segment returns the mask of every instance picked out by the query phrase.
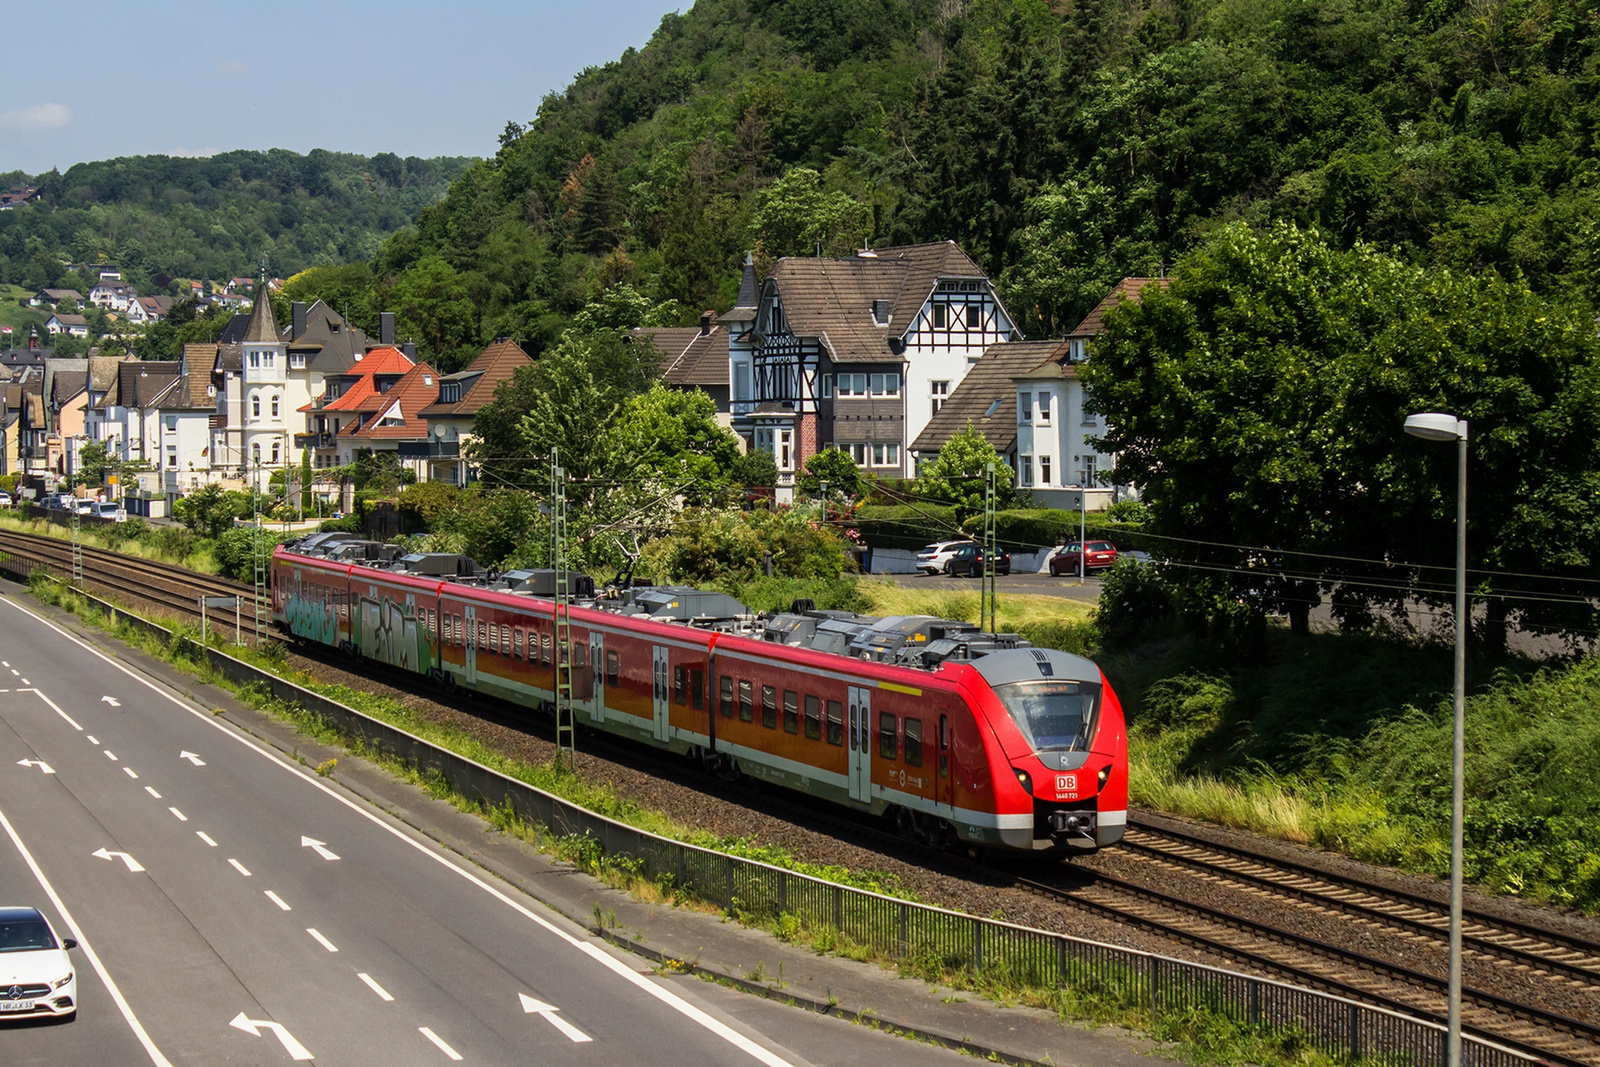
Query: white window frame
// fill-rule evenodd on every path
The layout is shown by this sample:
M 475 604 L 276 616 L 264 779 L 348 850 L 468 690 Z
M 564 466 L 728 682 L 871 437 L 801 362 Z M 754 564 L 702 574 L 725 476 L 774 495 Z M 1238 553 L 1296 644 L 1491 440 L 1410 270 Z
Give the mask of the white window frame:
M 1039 461 L 1039 484 L 1046 487 L 1050 486 L 1052 482 L 1052 457 L 1048 455 L 1042 455 L 1038 457 Z
M 1048 392 L 1041 392 L 1037 393 L 1038 411 L 1037 424 L 1042 425 L 1049 425 L 1051 421 L 1052 395 Z
M 948 398 L 950 382 L 946 380 L 934 380 L 930 384 L 931 415 L 937 416 Z
M 1029 392 L 1024 392 L 1017 395 L 1018 424 L 1032 424 L 1033 394 Z
M 900 397 L 900 376 L 898 372 L 886 372 L 869 374 L 869 394 L 874 397 Z
M 1033 486 L 1033 455 L 1019 455 L 1018 464 L 1019 484 L 1025 487 Z
M 864 373 L 847 372 L 836 374 L 836 387 L 840 398 L 869 396 L 869 376 Z
M 900 463 L 900 446 L 898 442 L 873 442 L 872 447 L 872 465 L 878 467 L 898 467 Z
M 857 466 L 865 467 L 868 463 L 868 453 L 869 447 L 866 443 L 856 442 L 843 446 Z

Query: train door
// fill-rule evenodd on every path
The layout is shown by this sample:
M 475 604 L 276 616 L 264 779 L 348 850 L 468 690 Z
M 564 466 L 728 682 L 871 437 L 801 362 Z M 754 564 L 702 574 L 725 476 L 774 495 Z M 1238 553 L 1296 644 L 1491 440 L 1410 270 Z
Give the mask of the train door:
M 870 714 L 870 688 L 850 686 L 848 696 L 848 765 L 849 795 L 852 800 L 867 801 L 871 800 L 870 747 L 871 739 Z
M 464 665 L 463 683 L 475 687 L 476 681 L 477 622 L 474 604 L 466 603 L 463 607 L 465 638 L 463 645 Z
M 590 633 L 590 667 L 593 679 L 593 693 L 592 716 L 595 722 L 604 722 L 605 714 L 605 654 L 603 633 L 596 631 Z
M 949 718 L 946 713 L 941 713 L 937 719 L 935 797 L 936 803 L 948 809 L 953 803 L 952 777 L 950 763 L 950 727 Z M 947 809 L 943 814 L 952 814 Z
M 669 650 L 661 646 L 653 646 L 652 690 L 653 700 L 653 738 L 659 742 L 668 742 L 670 729 L 669 723 L 671 684 Z

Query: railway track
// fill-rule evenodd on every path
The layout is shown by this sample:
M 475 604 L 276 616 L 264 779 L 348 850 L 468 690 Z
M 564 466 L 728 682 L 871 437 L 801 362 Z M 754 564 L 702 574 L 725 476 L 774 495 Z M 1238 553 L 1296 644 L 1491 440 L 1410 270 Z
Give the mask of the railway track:
M 251 617 L 249 603 L 254 597 L 254 588 L 214 575 L 209 575 L 85 544 L 80 547 L 85 587 L 124 599 L 131 597 L 157 605 L 187 621 L 200 619 L 199 596 L 240 596 L 246 598 L 244 615 Z M 0 551 L 20 560 L 42 565 L 57 578 L 70 579 L 72 572 L 72 543 L 47 536 L 0 529 Z M 219 618 L 214 610 L 210 617 Z
M 1445 985 L 1443 978 L 1238 914 L 1263 896 L 1349 917 L 1349 921 L 1435 944 L 1446 936 L 1448 919 L 1439 901 L 1134 820 L 1124 851 L 1217 888 L 1211 904 L 1200 904 L 1076 864 L 1047 879 L 959 860 L 942 853 L 924 854 L 924 861 L 989 884 L 1002 880 L 1058 903 L 1100 915 L 1262 972 L 1412 1015 L 1443 1021 Z M 1485 989 L 1465 989 L 1463 1025 L 1480 1036 L 1570 1067 L 1600 1067 L 1600 1027 Z M 1468 955 L 1600 992 L 1600 944 L 1475 910 L 1468 910 L 1465 944 Z M 199 617 L 195 599 L 202 595 L 254 595 L 249 586 L 87 546 L 82 549 L 85 585 L 149 601 L 185 618 Z M 71 544 L 43 536 L 0 531 L 0 550 L 43 563 L 62 576 L 71 574 Z M 871 837 L 901 853 L 918 847 L 873 827 L 784 803 L 794 821 Z M 527 727 L 527 709 L 476 698 L 471 704 L 473 714 Z M 392 671 L 364 663 L 360 671 L 388 678 Z M 594 738 L 589 744 L 610 749 L 611 739 Z M 349 671 L 356 661 L 340 658 L 339 665 Z M 641 755 L 630 748 L 630 763 Z

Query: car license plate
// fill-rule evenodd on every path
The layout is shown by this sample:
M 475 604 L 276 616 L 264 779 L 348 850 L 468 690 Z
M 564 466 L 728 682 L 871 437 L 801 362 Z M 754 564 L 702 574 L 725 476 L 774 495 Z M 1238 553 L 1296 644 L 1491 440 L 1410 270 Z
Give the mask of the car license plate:
M 21 1001 L 0 1001 L 0 1012 L 32 1011 L 35 1007 L 35 1002 L 31 1000 L 23 1000 Z

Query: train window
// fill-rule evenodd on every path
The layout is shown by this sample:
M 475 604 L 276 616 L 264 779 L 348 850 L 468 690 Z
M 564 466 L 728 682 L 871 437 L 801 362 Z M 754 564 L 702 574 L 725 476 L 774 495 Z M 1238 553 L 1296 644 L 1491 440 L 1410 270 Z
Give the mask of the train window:
M 690 668 L 690 690 L 691 706 L 695 709 L 705 709 L 705 678 L 704 671 L 699 668 Z
M 542 666 L 549 667 L 552 661 L 552 635 L 543 633 L 539 635 L 540 653 L 540 662 Z
M 774 687 L 763 685 L 762 690 L 762 725 L 769 729 L 777 729 L 777 695 Z
M 880 757 L 889 760 L 895 760 L 898 754 L 898 742 L 897 719 L 893 713 L 883 712 L 880 715 L 879 731 L 880 737 Z
M 783 713 L 784 730 L 791 734 L 797 734 L 799 729 L 799 719 L 798 696 L 796 692 L 791 690 L 785 690 L 784 696 Z
M 487 636 L 487 623 L 482 620 L 478 620 L 476 628 L 476 643 L 475 647 L 481 650 L 486 647 L 488 643 Z
M 618 685 L 620 680 L 620 661 L 618 652 L 608 649 L 605 654 L 606 685 Z
M 508 657 L 511 656 L 513 648 L 512 641 L 512 627 L 505 625 L 501 625 L 500 650 L 501 654 Z
M 732 676 L 722 675 L 720 679 L 720 714 L 724 717 L 732 718 L 734 711 L 734 680 Z
M 499 649 L 500 628 L 498 624 L 488 623 L 488 630 L 487 651 L 492 654 L 498 653 Z
M 844 745 L 844 728 L 843 707 L 841 702 L 836 700 L 828 700 L 827 705 L 827 730 L 826 739 L 829 744 L 839 746 Z
M 821 724 L 821 703 L 818 697 L 808 694 L 805 698 L 805 736 L 809 739 L 820 739 L 822 735 Z
M 437 612 L 433 609 L 425 609 L 424 613 L 426 618 L 425 626 L 431 639 L 436 638 L 437 634 L 436 623 L 437 625 Z
M 752 722 L 754 718 L 753 686 L 751 681 L 746 679 L 740 679 L 738 684 L 739 692 L 739 717 L 741 721 Z
M 904 760 L 907 766 L 916 767 L 922 766 L 922 720 L 907 717 L 904 722 Z
M 571 666 L 581 669 L 587 667 L 587 642 L 582 640 L 572 640 L 571 645 Z
M 519 660 L 524 659 L 524 631 L 522 627 L 518 626 L 513 628 L 513 658 Z
M 678 665 L 673 668 L 673 691 L 675 703 L 683 707 L 687 702 L 687 681 L 686 677 L 687 671 L 683 665 Z

